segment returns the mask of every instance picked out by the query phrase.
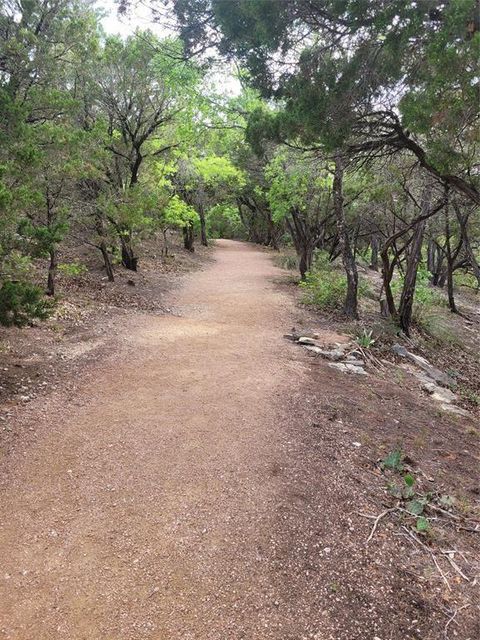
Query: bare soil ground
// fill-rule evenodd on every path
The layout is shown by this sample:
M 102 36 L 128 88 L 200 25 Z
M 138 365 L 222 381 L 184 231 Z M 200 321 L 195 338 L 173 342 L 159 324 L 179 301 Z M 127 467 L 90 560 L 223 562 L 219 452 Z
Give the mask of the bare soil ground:
M 282 337 L 292 326 L 317 328 L 319 319 L 299 307 L 282 271 L 273 265 L 268 254 L 246 244 L 222 240 L 214 251 L 215 262 L 183 278 L 182 286 L 163 298 L 170 313 L 126 312 L 94 348 L 50 389 L 27 401 L 8 402 L 0 468 L 0 638 L 20 640 L 72 639 L 239 640 L 392 640 L 453 638 L 474 640 L 480 635 L 478 590 L 480 534 L 475 530 L 479 497 L 479 434 L 473 419 L 444 416 L 402 371 L 371 372 L 367 378 L 343 375 Z M 440 514 L 429 537 L 411 537 L 410 518 L 394 511 L 384 515 L 368 544 L 375 517 L 393 505 L 387 486 L 393 475 L 380 470 L 378 460 L 400 443 L 419 486 L 457 496 L 455 516 Z M 321 335 L 326 342 L 336 341 L 335 327 L 323 325 Z

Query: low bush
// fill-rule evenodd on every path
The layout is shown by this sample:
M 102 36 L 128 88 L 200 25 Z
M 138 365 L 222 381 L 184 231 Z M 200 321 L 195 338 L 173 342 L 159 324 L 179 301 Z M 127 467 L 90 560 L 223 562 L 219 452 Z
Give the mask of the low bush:
M 287 270 L 294 271 L 298 271 L 298 259 L 295 255 L 285 254 L 282 254 L 275 256 L 275 263 L 281 268 Z
M 34 319 L 39 319 L 43 320 L 49 317 L 54 308 L 54 301 L 45 299 L 43 292 L 40 288 L 32 284 L 21 282 L 5 281 L 0 288 L 0 324 L 4 326 L 14 326 L 21 327 L 26 325 Z
M 83 264 L 76 262 L 69 263 L 63 263 L 58 265 L 58 271 L 62 274 L 69 277 L 75 277 L 83 275 L 88 272 L 87 267 Z
M 324 252 L 316 252 L 313 263 L 312 270 L 306 275 L 306 279 L 299 284 L 304 291 L 303 302 L 314 306 L 320 309 L 331 310 L 341 310 L 344 304 L 347 288 L 347 277 L 329 261 L 328 255 Z M 359 279 L 358 293 L 359 297 L 369 295 L 370 291 L 367 283 L 361 279 Z

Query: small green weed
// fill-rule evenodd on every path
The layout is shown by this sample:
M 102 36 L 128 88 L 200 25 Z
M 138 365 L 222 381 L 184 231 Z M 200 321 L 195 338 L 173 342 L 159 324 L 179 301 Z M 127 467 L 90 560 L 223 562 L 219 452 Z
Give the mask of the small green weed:
M 450 512 L 454 507 L 457 511 L 461 511 L 461 505 L 459 501 L 450 495 L 432 491 L 422 492 L 414 473 L 405 462 L 405 457 L 400 448 L 396 448 L 387 455 L 380 463 L 381 470 L 389 472 L 390 480 L 387 484 L 387 489 L 390 495 L 396 500 L 396 505 L 391 509 L 404 515 L 405 523 L 414 529 L 417 533 L 425 535 L 432 532 L 431 522 L 439 517 L 439 513 Z M 465 509 L 465 513 L 472 509 L 469 504 Z
M 397 471 L 403 471 L 403 466 L 402 461 L 404 456 L 401 449 L 395 449 L 388 454 L 386 458 L 381 461 L 380 466 L 384 469 L 389 469 Z
M 361 335 L 356 336 L 355 340 L 357 344 L 363 348 L 368 349 L 374 345 L 376 341 L 373 337 L 373 330 L 368 331 L 364 328 Z

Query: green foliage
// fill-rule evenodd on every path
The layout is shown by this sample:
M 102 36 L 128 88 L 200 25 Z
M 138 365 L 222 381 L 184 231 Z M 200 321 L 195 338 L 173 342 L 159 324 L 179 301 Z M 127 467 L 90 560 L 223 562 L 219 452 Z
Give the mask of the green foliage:
M 70 263 L 62 263 L 58 265 L 58 271 L 64 275 L 68 277 L 73 277 L 71 278 L 77 277 L 83 275 L 88 272 L 86 265 L 76 262 L 72 262 Z
M 54 304 L 52 300 L 46 300 L 41 289 L 35 285 L 23 282 L 6 280 L 0 288 L 0 324 L 4 326 L 13 326 L 22 327 L 28 324 L 34 319 L 44 320 L 52 313 Z
M 414 499 L 406 502 L 406 510 L 411 514 L 416 516 L 420 516 L 423 512 L 425 507 L 426 501 L 418 499 Z
M 395 449 L 388 454 L 386 458 L 382 460 L 381 464 L 382 468 L 389 469 L 397 471 L 402 471 L 403 467 L 402 460 L 403 462 L 404 455 L 401 449 Z
M 479 292 L 480 286 L 475 276 L 471 273 L 467 272 L 455 271 L 453 276 L 455 285 L 457 287 L 464 287 Z
M 246 182 L 242 172 L 232 164 L 232 162 L 225 156 L 210 155 L 202 158 L 196 158 L 193 160 L 194 176 L 191 178 L 199 180 L 208 188 L 214 188 L 222 185 L 227 188 L 231 187 L 242 188 Z
M 311 271 L 306 275 L 306 279 L 300 283 L 303 293 L 303 302 L 323 310 L 334 311 L 343 309 L 347 287 L 347 281 L 346 276 L 333 265 L 329 260 L 328 255 L 324 252 L 316 252 L 313 267 Z M 359 296 L 366 296 L 369 292 L 368 284 L 364 280 L 359 280 L 358 291 Z
M 368 331 L 364 328 L 362 334 L 358 336 L 356 336 L 355 340 L 360 347 L 368 349 L 374 345 L 376 341 L 372 336 L 373 332 L 372 330 Z
M 330 270 L 317 271 L 307 273 L 305 280 L 299 284 L 302 289 L 304 294 L 302 299 L 305 303 L 316 307 L 323 310 L 342 310 L 347 288 L 347 281 L 346 277 L 334 269 Z
M 429 522 L 426 517 L 422 516 L 421 516 L 417 518 L 416 523 L 416 530 L 420 533 L 428 533 L 430 530 L 430 526 Z
M 245 230 L 236 207 L 229 205 L 218 204 L 210 208 L 207 213 L 207 230 L 210 237 L 215 238 L 243 239 L 245 234 Z
M 174 195 L 169 201 L 163 212 L 163 216 L 164 224 L 169 227 L 181 228 L 188 225 L 193 225 L 198 222 L 198 215 L 194 208 L 187 204 L 177 195 Z

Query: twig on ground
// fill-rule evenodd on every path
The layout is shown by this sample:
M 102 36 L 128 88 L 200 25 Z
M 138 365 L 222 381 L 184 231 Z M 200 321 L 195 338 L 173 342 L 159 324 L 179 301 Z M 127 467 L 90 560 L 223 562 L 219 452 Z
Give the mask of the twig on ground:
M 455 617 L 456 619 L 457 614 L 464 609 L 469 607 L 470 606 L 469 602 L 461 607 L 456 609 L 448 620 L 444 628 L 444 634 L 445 638 L 448 638 L 448 628 L 451 623 L 455 621 L 456 622 Z
M 441 512 L 446 515 L 456 520 L 462 520 L 462 518 L 461 517 L 454 514 L 431 503 L 430 504 L 429 502 L 428 507 L 434 510 Z
M 421 540 L 419 540 L 417 536 L 406 527 L 402 525 L 402 527 L 413 540 L 425 550 L 429 553 L 438 571 L 445 583 L 450 592 L 452 589 L 444 573 L 439 565 L 435 555 Z
M 468 582 L 470 582 L 470 578 L 469 578 L 464 574 L 460 568 L 454 561 L 451 557 L 451 553 L 456 553 L 456 551 L 440 551 L 441 554 L 445 556 L 455 571 L 463 578 Z
M 378 525 L 379 521 L 389 513 L 397 510 L 396 506 L 395 508 L 390 508 L 381 513 L 377 516 L 373 516 L 368 514 L 359 513 L 360 516 L 368 518 L 375 519 L 375 521 L 369 536 L 366 541 L 366 544 L 368 544 L 374 535 Z
M 443 579 L 449 591 L 453 591 L 446 577 L 438 563 L 438 562 L 435 555 L 431 551 L 431 556 L 434 562 L 436 567 Z

